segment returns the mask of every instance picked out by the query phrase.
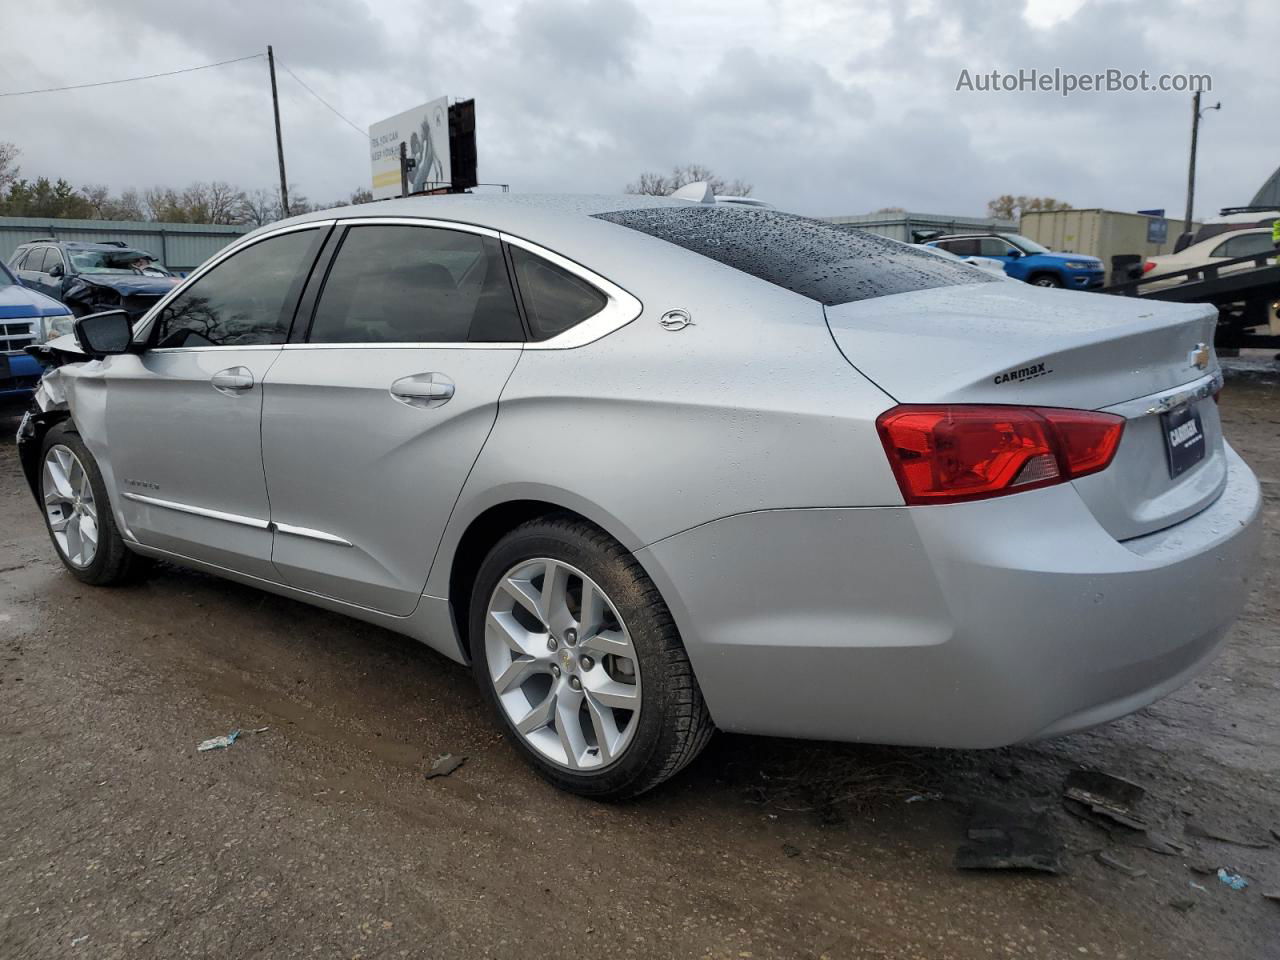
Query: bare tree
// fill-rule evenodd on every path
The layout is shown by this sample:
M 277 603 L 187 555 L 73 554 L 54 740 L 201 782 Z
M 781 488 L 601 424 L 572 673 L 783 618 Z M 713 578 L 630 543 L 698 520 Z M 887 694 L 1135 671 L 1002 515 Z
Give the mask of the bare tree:
M 21 152 L 15 144 L 7 142 L 0 142 L 0 195 L 4 194 L 13 182 L 19 178 L 20 168 L 17 163 L 17 159 Z
M 261 226 L 279 219 L 280 207 L 277 188 L 274 194 L 269 190 L 262 188 L 257 188 L 246 193 L 245 206 L 246 222 Z
M 1059 201 L 1051 197 L 1038 197 L 1022 195 L 1002 195 L 988 202 L 988 213 L 990 217 L 1009 220 L 1018 220 L 1024 212 L 1039 211 L 1064 210 L 1072 209 L 1071 204 Z
M 651 172 L 642 172 L 636 182 L 628 184 L 624 189 L 625 193 L 661 196 L 665 196 L 690 183 L 701 181 L 706 181 L 716 195 L 750 196 L 754 186 L 739 179 L 728 181 L 717 175 L 707 166 L 695 163 L 687 163 L 676 167 L 667 175 Z

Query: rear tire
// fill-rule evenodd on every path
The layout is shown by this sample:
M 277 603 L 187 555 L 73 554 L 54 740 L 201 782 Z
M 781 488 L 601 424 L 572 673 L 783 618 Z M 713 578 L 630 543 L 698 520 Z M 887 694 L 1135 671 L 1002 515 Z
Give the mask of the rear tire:
M 530 521 L 511 531 L 492 548 L 477 574 L 470 599 L 470 645 L 475 679 L 515 749 L 549 782 L 569 792 L 600 799 L 623 799 L 639 795 L 678 773 L 707 745 L 714 727 L 669 610 L 638 561 L 606 533 L 578 518 L 563 514 Z
M 149 561 L 131 551 L 126 545 L 115 522 L 104 480 L 94 457 L 70 423 L 65 422 L 50 429 L 43 439 L 38 467 L 38 494 L 47 529 L 59 558 L 72 575 L 87 584 L 104 586 L 130 582 L 139 578 L 149 566 Z

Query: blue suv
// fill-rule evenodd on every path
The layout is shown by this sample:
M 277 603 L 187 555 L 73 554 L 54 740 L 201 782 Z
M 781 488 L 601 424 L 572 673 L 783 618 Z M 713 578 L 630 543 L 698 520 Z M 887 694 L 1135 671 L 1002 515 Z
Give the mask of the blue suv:
M 36 359 L 25 352 L 26 348 L 73 332 L 74 317 L 65 305 L 47 296 L 23 286 L 4 265 L 0 263 L 0 401 L 25 397 L 33 392 L 42 374 L 42 367 Z
M 941 248 L 962 257 L 978 256 L 996 259 L 1003 262 L 1007 276 L 1038 286 L 1086 290 L 1102 288 L 1106 279 L 1103 262 L 1099 258 L 1078 254 L 1053 252 L 1021 234 L 994 234 L 951 235 L 929 241 L 926 245 Z

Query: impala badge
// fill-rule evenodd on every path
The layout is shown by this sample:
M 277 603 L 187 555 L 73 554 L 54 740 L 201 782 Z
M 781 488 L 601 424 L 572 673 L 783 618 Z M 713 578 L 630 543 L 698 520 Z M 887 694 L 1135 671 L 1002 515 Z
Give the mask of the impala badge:
M 686 311 L 681 309 L 675 309 L 665 312 L 659 320 L 660 325 L 666 330 L 674 332 L 682 330 L 694 323 L 691 318 L 690 314 Z
M 1209 348 L 1205 343 L 1201 342 L 1189 353 L 1188 358 L 1191 365 L 1201 370 L 1207 369 L 1210 362 L 1210 352 Z

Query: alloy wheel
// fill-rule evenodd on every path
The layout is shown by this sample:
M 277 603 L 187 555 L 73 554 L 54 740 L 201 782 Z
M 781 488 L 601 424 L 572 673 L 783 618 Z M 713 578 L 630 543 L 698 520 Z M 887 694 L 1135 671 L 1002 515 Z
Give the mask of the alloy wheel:
M 42 490 L 45 510 L 53 537 L 60 551 L 69 563 L 78 568 L 88 567 L 97 555 L 99 532 L 97 507 L 88 473 L 77 455 L 67 445 L 55 444 L 48 449 L 43 466 Z
M 549 558 L 536 558 L 519 563 L 504 574 L 489 600 L 485 620 L 485 651 L 488 674 L 505 715 L 526 743 L 545 758 L 571 771 L 595 771 L 616 762 L 634 739 L 641 708 L 641 674 L 631 635 L 612 601 L 592 579 L 571 564 Z

